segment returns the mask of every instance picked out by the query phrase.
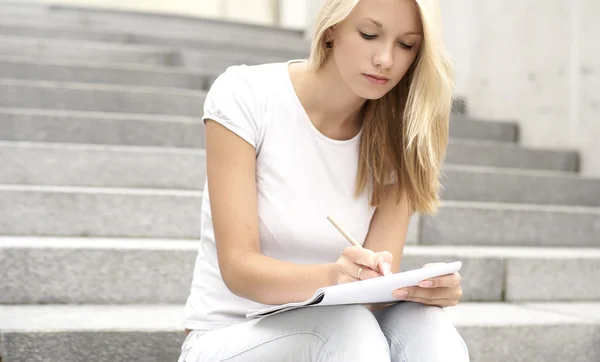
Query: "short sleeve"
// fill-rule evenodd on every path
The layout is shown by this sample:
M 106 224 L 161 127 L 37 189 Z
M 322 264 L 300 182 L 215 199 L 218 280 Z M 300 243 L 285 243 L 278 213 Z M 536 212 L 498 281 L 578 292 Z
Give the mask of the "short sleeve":
M 211 86 L 206 96 L 204 104 L 202 121 L 205 123 L 206 119 L 211 119 L 219 123 L 230 130 L 249 143 L 255 148 L 258 148 L 259 130 L 257 109 L 259 108 L 256 92 L 251 88 L 251 83 L 245 74 L 246 71 L 245 66 L 230 66 L 227 70 L 217 77 Z

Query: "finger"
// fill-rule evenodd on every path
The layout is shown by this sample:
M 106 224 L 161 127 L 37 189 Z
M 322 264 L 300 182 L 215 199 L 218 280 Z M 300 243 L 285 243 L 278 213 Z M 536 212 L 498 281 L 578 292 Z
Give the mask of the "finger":
M 387 275 L 392 274 L 391 269 L 391 264 L 393 259 L 393 255 L 389 252 L 387 251 L 383 251 L 381 252 L 377 252 L 376 254 L 379 260 L 379 272 L 383 275 Z
M 375 254 L 379 259 L 380 261 L 387 262 L 391 264 L 393 260 L 393 255 L 388 251 L 383 251 L 379 252 L 376 252 Z
M 456 273 L 450 274 L 428 279 L 420 282 L 418 286 L 425 288 L 439 288 L 441 287 L 454 288 L 458 287 L 461 283 L 462 276 L 457 272 Z
M 374 271 L 367 267 L 353 263 L 352 261 L 347 258 L 343 258 L 341 261 L 343 270 L 349 278 L 354 279 L 351 281 L 364 280 L 382 276 L 378 272 Z M 361 267 L 362 267 L 362 271 L 359 273 Z
M 437 306 L 443 308 L 458 305 L 457 301 L 455 301 L 444 299 L 430 299 L 415 297 L 411 297 L 413 298 L 407 299 L 404 301 L 409 301 L 431 306 Z
M 462 288 L 440 288 L 428 289 L 417 287 L 408 287 L 406 288 L 402 288 L 394 291 L 393 295 L 396 296 L 398 292 L 403 290 L 408 292 L 404 299 L 405 300 L 410 300 L 411 298 L 434 299 L 460 300 L 462 296 Z
M 371 250 L 363 248 L 359 246 L 352 246 L 344 249 L 343 254 L 345 256 L 351 261 L 356 264 L 360 264 L 369 268 L 376 271 L 379 271 L 379 260 L 376 254 Z
M 431 267 L 440 265 L 444 265 L 448 263 L 440 262 L 436 262 L 434 263 L 428 263 L 423 265 L 423 268 Z
M 380 273 L 375 271 L 368 268 L 364 268 L 362 273 L 360 277 L 361 280 L 364 280 L 376 278 L 383 276 Z

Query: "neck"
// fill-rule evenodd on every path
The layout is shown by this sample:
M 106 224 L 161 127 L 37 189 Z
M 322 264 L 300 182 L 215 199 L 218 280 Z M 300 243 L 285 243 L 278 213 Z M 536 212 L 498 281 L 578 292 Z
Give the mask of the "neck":
M 344 83 L 331 58 L 324 67 L 315 72 L 309 71 L 306 67 L 306 63 L 300 63 L 294 81 L 297 95 L 314 125 L 320 132 L 333 138 L 351 138 L 359 131 L 362 124 L 361 111 L 362 107 L 365 103 L 365 99 L 357 96 Z

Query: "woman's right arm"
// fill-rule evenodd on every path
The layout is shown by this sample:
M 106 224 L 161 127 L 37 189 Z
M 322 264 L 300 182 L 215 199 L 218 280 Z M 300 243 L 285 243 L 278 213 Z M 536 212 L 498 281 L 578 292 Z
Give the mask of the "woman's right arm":
M 307 300 L 319 288 L 345 282 L 351 279 L 349 270 L 357 269 L 355 262 L 377 269 L 379 264 L 377 256 L 371 251 L 354 247 L 345 249 L 343 254 L 336 263 L 306 265 L 286 262 L 262 255 L 260 251 L 259 228 L 255 171 L 256 163 L 256 152 L 253 146 L 217 122 L 207 118 L 206 123 L 206 146 L 208 187 L 210 191 L 210 203 L 215 234 L 219 266 L 223 280 L 229 289 L 238 296 L 261 303 L 274 305 Z M 374 271 L 365 269 L 363 279 L 376 276 Z

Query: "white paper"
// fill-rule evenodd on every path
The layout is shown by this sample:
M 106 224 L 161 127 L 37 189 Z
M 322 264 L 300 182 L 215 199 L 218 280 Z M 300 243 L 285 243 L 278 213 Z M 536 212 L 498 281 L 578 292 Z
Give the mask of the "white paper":
M 417 286 L 420 281 L 440 276 L 454 273 L 459 271 L 462 266 L 462 261 L 455 261 L 455 262 L 431 266 L 366 280 L 332 286 L 318 289 L 311 298 L 303 302 L 290 303 L 282 305 L 268 307 L 260 310 L 249 310 L 246 316 L 248 318 L 253 318 L 280 313 L 289 310 L 310 306 L 320 306 L 350 304 L 364 304 L 397 302 L 398 300 L 392 296 L 392 292 L 396 289 L 413 286 Z

